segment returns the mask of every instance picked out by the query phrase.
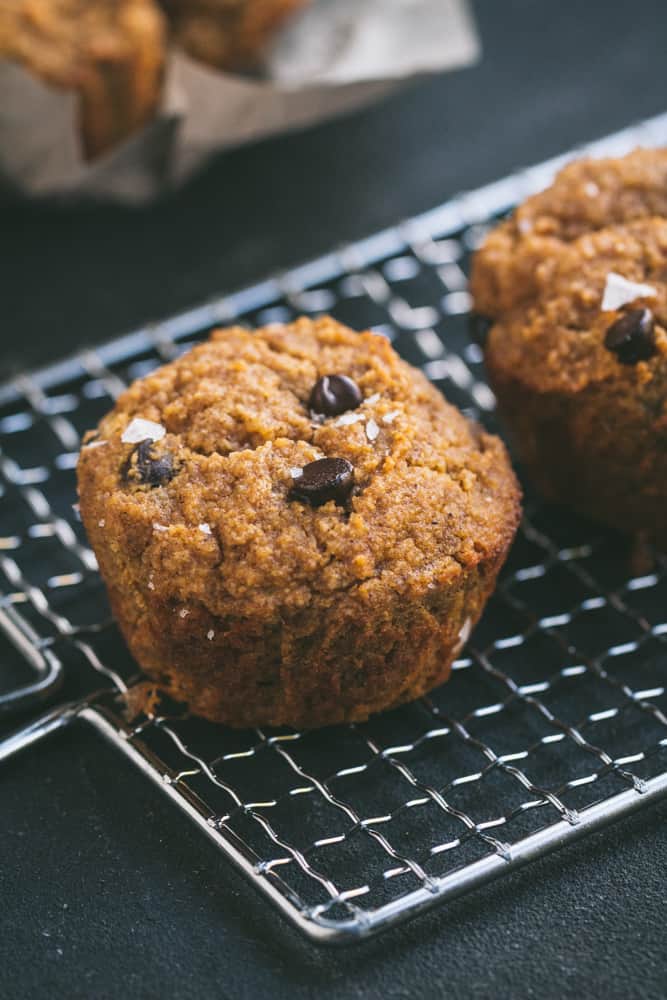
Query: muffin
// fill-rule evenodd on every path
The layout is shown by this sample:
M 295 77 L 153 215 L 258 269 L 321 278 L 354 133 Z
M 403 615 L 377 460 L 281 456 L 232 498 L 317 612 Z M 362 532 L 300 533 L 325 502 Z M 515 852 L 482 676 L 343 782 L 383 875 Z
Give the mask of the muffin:
M 447 679 L 451 663 L 480 615 L 514 536 L 520 513 L 520 493 L 502 442 L 461 416 L 420 373 L 401 360 L 384 337 L 368 332 L 360 335 L 328 318 L 268 326 L 254 333 L 239 327 L 216 331 L 207 342 L 131 386 L 83 444 L 78 469 L 81 514 L 108 589 L 111 605 L 130 649 L 149 678 L 197 714 L 233 726 L 282 725 L 309 727 L 356 720 L 415 698 Z
M 514 220 L 490 236 L 475 265 L 475 305 L 495 317 L 484 349 L 487 369 L 503 415 L 527 471 L 545 496 L 632 535 L 643 535 L 663 549 L 667 544 L 667 220 L 656 213 L 667 209 L 667 155 L 662 151 L 639 151 L 619 161 L 600 161 L 598 173 L 592 160 L 566 168 L 550 191 L 529 200 Z M 609 224 L 590 204 L 600 196 Z M 584 184 L 594 185 L 600 195 L 584 192 Z M 519 224 L 523 218 L 531 221 L 523 233 Z
M 652 216 L 667 217 L 667 149 L 637 149 L 625 157 L 613 159 L 583 159 L 567 165 L 559 174 L 551 187 L 527 199 L 511 216 L 492 231 L 473 261 L 471 288 L 476 310 L 484 316 L 495 318 L 519 303 L 528 301 L 538 292 L 537 269 L 557 253 L 563 245 L 573 242 L 586 233 Z
M 78 94 L 80 130 L 85 155 L 91 159 L 103 153 L 143 126 L 153 115 L 160 99 L 166 41 L 163 15 L 154 0 L 4 0 L 0 5 L 0 56 L 20 63 L 47 83 Z
M 162 0 L 171 21 L 176 42 L 191 56 L 216 68 L 233 71 L 253 69 L 258 65 L 270 40 L 289 17 L 307 4 L 310 0 Z

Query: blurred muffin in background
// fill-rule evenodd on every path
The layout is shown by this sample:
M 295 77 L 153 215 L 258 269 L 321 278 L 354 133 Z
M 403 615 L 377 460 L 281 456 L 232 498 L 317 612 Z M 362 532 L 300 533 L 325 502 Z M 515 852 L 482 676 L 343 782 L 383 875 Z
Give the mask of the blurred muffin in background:
M 169 42 L 175 42 L 192 58 L 227 71 L 255 70 L 270 40 L 289 17 L 311 0 L 0 0 L 0 58 L 16 62 L 49 85 L 78 94 L 80 136 L 84 155 L 90 161 L 114 147 L 150 121 L 159 106 Z
M 311 0 L 161 0 L 172 24 L 175 41 L 193 58 L 220 69 L 235 71 L 252 69 L 258 65 L 266 47 L 274 35 L 290 16 L 307 5 Z
M 155 0 L 1 0 L 0 5 L 0 56 L 18 62 L 46 83 L 78 94 L 81 139 L 86 157 L 92 159 L 108 150 L 140 128 L 153 116 L 160 98 L 166 53 L 167 34 L 164 16 Z

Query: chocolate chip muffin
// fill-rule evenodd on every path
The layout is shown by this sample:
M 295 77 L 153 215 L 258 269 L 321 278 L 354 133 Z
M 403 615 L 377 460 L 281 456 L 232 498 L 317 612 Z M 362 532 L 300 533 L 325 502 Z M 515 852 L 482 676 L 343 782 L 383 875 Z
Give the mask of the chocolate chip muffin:
M 153 116 L 160 98 L 166 43 L 164 18 L 157 4 L 151 0 L 3 0 L 0 4 L 0 56 L 20 63 L 47 83 L 78 94 L 80 129 L 85 155 L 92 159 L 135 132 Z
M 497 233 L 491 234 L 475 265 L 475 305 L 495 317 L 485 348 L 486 366 L 504 417 L 513 434 L 519 454 L 539 488 L 547 496 L 630 534 L 642 534 L 667 549 L 667 220 L 658 213 L 667 211 L 667 152 L 638 151 L 619 161 L 587 161 L 567 167 L 550 190 L 531 200 Z M 599 197 L 604 208 L 593 207 Z
M 83 445 L 78 468 L 81 514 L 120 626 L 135 657 L 152 680 L 198 714 L 236 727 L 287 724 L 307 728 L 358 719 L 417 697 L 448 678 L 451 664 L 481 613 L 517 528 L 520 492 L 501 441 L 463 418 L 419 372 L 401 360 L 384 337 L 370 333 L 358 334 L 325 317 L 266 327 L 254 333 L 239 327 L 218 331 L 206 342 L 130 387 Z
M 311 0 L 162 0 L 173 26 L 175 39 L 189 55 L 216 68 L 235 71 L 253 69 L 258 65 L 272 37 L 294 13 L 305 6 Z

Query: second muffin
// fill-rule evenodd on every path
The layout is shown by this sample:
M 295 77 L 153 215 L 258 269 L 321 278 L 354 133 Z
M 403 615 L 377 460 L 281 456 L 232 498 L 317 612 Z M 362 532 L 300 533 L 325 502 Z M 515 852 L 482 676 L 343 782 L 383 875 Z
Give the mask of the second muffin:
M 130 387 L 82 450 L 78 470 L 82 516 L 108 588 L 111 603 L 130 648 L 147 674 L 196 713 L 235 726 L 290 724 L 304 728 L 357 719 L 415 698 L 447 679 L 451 663 L 483 609 L 515 533 L 519 517 L 519 490 L 502 443 L 469 422 L 418 372 L 400 359 L 385 338 L 371 333 L 357 334 L 330 319 L 300 320 L 288 326 L 274 325 L 253 333 L 239 327 L 216 332 L 209 341 Z
M 495 319 L 484 350 L 490 380 L 520 456 L 544 495 L 631 535 L 641 534 L 667 549 L 667 219 L 667 150 L 637 150 L 621 159 L 583 160 L 566 166 L 549 189 L 531 198 L 487 237 L 473 264 L 472 289 L 476 309 Z

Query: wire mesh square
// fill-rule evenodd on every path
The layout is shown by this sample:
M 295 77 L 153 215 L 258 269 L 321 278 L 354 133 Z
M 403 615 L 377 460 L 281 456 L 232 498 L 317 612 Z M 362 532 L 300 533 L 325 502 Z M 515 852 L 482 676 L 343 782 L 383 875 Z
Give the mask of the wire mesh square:
M 560 158 L 448 203 L 437 210 L 249 289 L 211 302 L 0 389 L 0 641 L 3 663 L 0 695 L 13 688 L 50 693 L 63 674 L 71 701 L 0 745 L 0 757 L 71 720 L 86 721 L 130 757 L 299 928 L 316 940 L 341 941 L 362 937 L 479 884 L 667 792 L 667 559 L 653 552 L 649 565 L 633 572 L 628 547 L 612 532 L 543 503 L 528 490 L 525 518 L 495 594 L 446 685 L 417 702 L 356 725 L 323 732 L 263 731 L 234 732 L 188 716 L 181 706 L 163 701 L 152 709 L 135 697 L 141 680 L 113 622 L 95 563 L 76 513 L 75 466 L 82 432 L 96 423 L 127 383 L 175 357 L 218 324 L 237 320 L 252 326 L 327 312 L 357 328 L 370 326 L 388 336 L 402 356 L 422 369 L 464 412 L 497 431 L 493 395 L 484 380 L 481 348 L 471 339 L 467 279 L 470 256 L 496 217 L 549 180 Z M 596 143 L 593 153 L 620 153 L 639 143 L 654 144 L 667 139 L 667 115 Z

